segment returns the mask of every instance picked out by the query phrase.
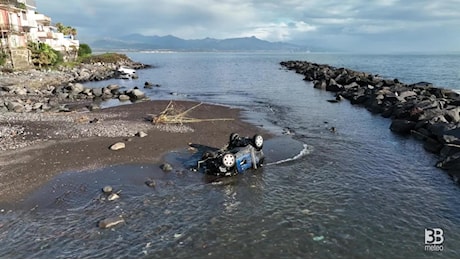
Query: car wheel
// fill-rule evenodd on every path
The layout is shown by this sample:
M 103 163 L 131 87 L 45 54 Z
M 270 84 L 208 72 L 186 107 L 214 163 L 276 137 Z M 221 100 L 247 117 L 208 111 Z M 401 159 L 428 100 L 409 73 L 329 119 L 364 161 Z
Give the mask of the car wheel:
M 260 135 L 255 135 L 253 138 L 253 143 L 254 147 L 258 150 L 262 149 L 264 141 L 262 136 Z
M 230 153 L 225 153 L 222 158 L 222 162 L 225 167 L 230 168 L 234 166 L 236 162 L 236 159 L 234 154 Z
M 235 133 L 231 133 L 230 137 L 229 138 L 229 143 L 231 143 L 238 139 L 239 138 L 239 134 Z

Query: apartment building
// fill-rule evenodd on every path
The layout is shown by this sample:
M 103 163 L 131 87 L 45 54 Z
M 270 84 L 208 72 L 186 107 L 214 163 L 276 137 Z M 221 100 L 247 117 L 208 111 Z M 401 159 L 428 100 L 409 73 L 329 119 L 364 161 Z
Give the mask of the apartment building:
M 43 14 L 37 13 L 36 0 L 0 0 L 0 48 L 3 53 L 14 55 L 14 53 L 21 53 L 20 49 L 27 49 L 27 43 L 31 41 L 45 43 L 49 45 L 54 49 L 60 51 L 66 59 L 72 59 L 76 58 L 79 46 L 79 41 L 72 35 L 65 35 L 59 32 L 56 27 L 52 25 L 51 18 Z

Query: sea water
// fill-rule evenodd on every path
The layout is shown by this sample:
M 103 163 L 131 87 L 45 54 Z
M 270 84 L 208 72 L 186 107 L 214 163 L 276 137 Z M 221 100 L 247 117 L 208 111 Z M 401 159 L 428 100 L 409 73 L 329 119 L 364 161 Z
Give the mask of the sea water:
M 458 257 L 460 253 L 460 187 L 443 171 L 434 167 L 438 157 L 425 151 L 421 143 L 411 138 L 392 133 L 389 129 L 391 121 L 346 101 L 333 104 L 325 101 L 333 97 L 331 93 L 315 89 L 299 75 L 280 67 L 279 61 L 304 60 L 378 74 L 386 78 L 396 78 L 405 83 L 424 81 L 452 89 L 460 89 L 460 55 L 370 55 L 291 53 L 204 53 L 126 53 L 133 59 L 156 67 L 138 71 L 139 80 L 114 80 L 85 84 L 96 88 L 116 83 L 128 89 L 137 86 L 153 100 L 192 100 L 226 105 L 243 109 L 245 120 L 263 127 L 284 138 L 289 138 L 309 149 L 294 160 L 269 164 L 255 172 L 239 176 L 222 185 L 210 184 L 199 174 L 186 171 L 165 174 L 155 165 L 119 165 L 87 172 L 70 172 L 57 176 L 49 185 L 68 187 L 62 190 L 81 190 L 80 196 L 71 196 L 61 191 L 51 203 L 34 208 L 0 213 L 0 257 L 88 258 L 325 258 L 329 257 L 346 258 L 431 258 Z M 122 199 L 113 203 L 100 202 L 100 187 L 105 184 L 123 186 Z M 97 228 L 98 220 L 115 215 L 123 215 L 126 223 L 107 230 Z M 143 183 L 146 177 L 153 177 L 157 183 L 154 190 Z M 436 244 L 443 237 L 441 253 L 426 250 Z M 143 89 L 144 81 L 160 84 L 159 88 Z M 429 232 L 434 229 L 443 231 L 432 238 Z M 122 105 L 111 100 L 102 106 Z M 185 155 L 177 154 L 175 164 Z M 42 197 L 45 189 L 34 194 Z

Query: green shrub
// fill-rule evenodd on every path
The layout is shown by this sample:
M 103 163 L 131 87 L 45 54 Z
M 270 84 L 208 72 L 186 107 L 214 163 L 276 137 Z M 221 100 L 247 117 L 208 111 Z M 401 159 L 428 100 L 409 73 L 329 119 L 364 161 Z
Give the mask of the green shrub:
M 89 45 L 84 43 L 80 44 L 78 51 L 78 57 L 84 57 L 88 56 L 92 54 L 92 51 Z
M 32 61 L 35 66 L 42 67 L 49 67 L 54 66 L 63 61 L 63 57 L 61 53 L 60 52 L 55 50 L 50 46 L 44 43 L 29 42 L 28 47 L 31 50 L 32 54 Z
M 4 65 L 5 64 L 8 57 L 7 54 L 2 51 L 0 53 L 0 66 Z
M 83 63 L 99 63 L 97 62 L 106 63 L 118 63 L 118 62 L 130 60 L 129 57 L 124 54 L 112 53 L 105 53 L 103 54 L 95 55 L 84 57 L 82 60 Z

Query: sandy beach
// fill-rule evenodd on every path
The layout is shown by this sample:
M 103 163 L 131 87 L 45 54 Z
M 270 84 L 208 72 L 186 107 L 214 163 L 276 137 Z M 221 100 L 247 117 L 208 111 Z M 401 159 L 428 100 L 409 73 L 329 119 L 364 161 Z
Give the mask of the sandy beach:
M 0 203 L 12 205 L 20 202 L 29 194 L 57 175 L 64 172 L 94 169 L 110 165 L 115 165 L 129 163 L 161 163 L 162 157 L 166 152 L 187 148 L 191 142 L 214 147 L 222 147 L 226 144 L 230 133 L 237 132 L 241 135 L 251 136 L 257 133 L 268 135 L 264 130 L 242 120 L 240 110 L 217 105 L 203 104 L 189 112 L 187 116 L 199 119 L 231 118 L 234 120 L 200 122 L 174 126 L 154 125 L 149 119 L 152 114 L 157 114 L 164 110 L 170 101 L 147 101 L 89 112 L 51 113 L 31 113 L 2 115 L 0 123 L 12 131 L 17 128 L 16 133 L 1 137 L 2 150 L 0 154 Z M 178 110 L 183 111 L 194 106 L 197 102 L 175 101 L 174 105 Z M 115 151 L 110 149 L 111 144 L 122 142 L 127 146 L 123 149 Z M 148 135 L 144 137 L 136 136 L 140 132 L 144 132 Z

